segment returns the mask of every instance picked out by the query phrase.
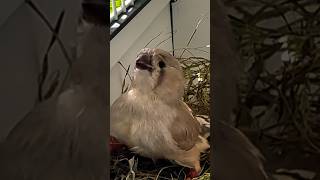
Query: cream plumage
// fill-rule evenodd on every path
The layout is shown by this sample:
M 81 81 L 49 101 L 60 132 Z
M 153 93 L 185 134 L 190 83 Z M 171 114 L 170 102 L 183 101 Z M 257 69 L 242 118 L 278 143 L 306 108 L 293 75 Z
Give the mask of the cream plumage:
M 147 48 L 140 51 L 138 55 L 131 89 L 116 100 L 111 107 L 111 134 L 121 142 L 129 146 L 133 150 L 142 155 L 153 159 L 164 158 L 174 161 L 181 165 L 188 167 L 193 168 L 198 172 L 201 170 L 199 161 L 200 153 L 206 150 L 209 146 L 205 138 L 200 135 L 200 124 L 193 116 L 188 106 L 182 100 L 184 89 L 184 79 L 181 67 L 177 59 L 167 52 L 159 49 L 149 49 Z

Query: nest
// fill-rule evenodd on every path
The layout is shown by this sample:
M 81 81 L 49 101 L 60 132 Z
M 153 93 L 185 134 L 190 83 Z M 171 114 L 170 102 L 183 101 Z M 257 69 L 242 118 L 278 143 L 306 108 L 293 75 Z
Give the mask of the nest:
M 184 96 L 184 100 L 193 111 L 195 115 L 205 115 L 209 116 L 210 106 L 210 98 L 209 94 L 210 90 L 210 60 L 202 57 L 189 57 L 187 58 L 178 58 L 179 62 L 180 62 L 184 72 L 186 81 L 186 84 Z

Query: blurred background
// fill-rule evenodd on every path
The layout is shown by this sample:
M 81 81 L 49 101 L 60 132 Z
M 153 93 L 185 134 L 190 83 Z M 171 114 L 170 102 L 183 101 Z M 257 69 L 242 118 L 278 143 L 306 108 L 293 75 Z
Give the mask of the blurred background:
M 241 77 L 238 85 L 239 91 L 238 104 L 233 124 L 244 132 L 250 138 L 266 157 L 266 168 L 277 175 L 277 177 L 286 176 L 286 179 L 320 179 L 320 119 L 319 114 L 320 66 L 320 5 L 319 1 L 309 0 L 296 0 L 292 1 L 284 0 L 271 1 L 259 0 L 223 0 L 236 40 L 236 46 L 239 51 L 241 72 Z
M 34 5 L 33 7 L 24 0 L 16 0 L 12 1 L 0 1 L 1 10 L 0 15 L 0 48 L 1 52 L 0 71 L 0 80 L 2 83 L 0 90 L 0 112 L 1 116 L 0 137 L 0 141 L 4 139 L 12 128 L 29 112 L 31 111 L 38 102 L 44 100 L 44 96 L 49 96 L 56 95 L 56 89 L 60 88 L 63 80 L 69 67 L 68 61 L 76 56 L 76 48 L 77 36 L 76 31 L 81 10 L 81 0 L 64 1 L 60 0 L 56 2 L 35 0 L 31 1 Z M 55 29 L 59 32 L 60 42 L 53 38 L 53 29 Z M 48 78 L 40 80 L 44 73 Z

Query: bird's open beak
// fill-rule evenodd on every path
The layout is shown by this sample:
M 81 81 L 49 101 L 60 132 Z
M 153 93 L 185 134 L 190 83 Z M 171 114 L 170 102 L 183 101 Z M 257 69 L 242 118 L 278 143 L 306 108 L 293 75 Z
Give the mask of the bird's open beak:
M 148 55 L 142 55 L 138 57 L 136 61 L 136 68 L 143 70 L 147 70 L 151 72 L 153 69 L 152 63 L 151 61 L 151 57 Z

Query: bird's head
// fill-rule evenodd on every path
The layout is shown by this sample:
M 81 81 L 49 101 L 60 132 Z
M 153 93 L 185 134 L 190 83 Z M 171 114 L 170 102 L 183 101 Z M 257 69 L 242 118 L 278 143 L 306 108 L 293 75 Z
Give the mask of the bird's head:
M 180 98 L 183 96 L 184 88 L 184 78 L 183 74 L 182 69 L 177 59 L 169 53 L 163 50 L 159 49 L 153 49 L 145 48 L 140 51 L 137 56 L 136 63 L 134 71 L 134 78 L 132 86 L 133 89 L 136 89 L 143 93 L 147 95 L 150 93 L 156 95 L 164 100 L 175 100 Z

